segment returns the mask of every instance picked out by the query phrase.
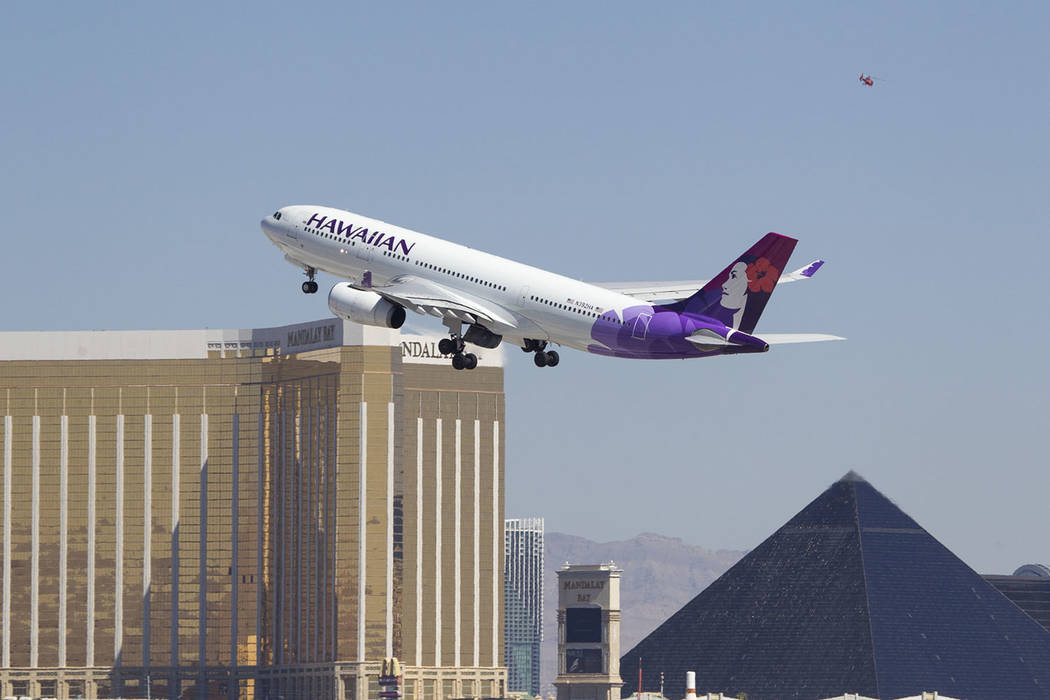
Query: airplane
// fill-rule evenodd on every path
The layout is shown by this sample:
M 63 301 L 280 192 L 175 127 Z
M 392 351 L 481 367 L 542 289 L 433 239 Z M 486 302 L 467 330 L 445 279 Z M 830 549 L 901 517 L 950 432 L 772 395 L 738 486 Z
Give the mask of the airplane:
M 338 317 L 364 324 L 398 329 L 405 323 L 407 311 L 439 317 L 450 333 L 438 345 L 457 371 L 475 369 L 478 357 L 467 346 L 493 349 L 503 342 L 512 343 L 533 356 L 536 367 L 554 367 L 560 363 L 559 351 L 547 348 L 553 344 L 605 356 L 640 359 L 681 359 L 768 351 L 770 344 L 841 340 L 838 336 L 823 334 L 752 334 L 776 284 L 809 279 L 824 263 L 820 259 L 789 273 L 782 273 L 797 240 L 775 233 L 768 233 L 710 280 L 644 283 L 588 283 L 346 211 L 325 206 L 297 205 L 283 207 L 261 221 L 262 230 L 290 264 L 302 269 L 307 278 L 300 287 L 307 295 L 318 292 L 318 270 L 349 281 L 335 283 L 328 295 L 329 310 Z

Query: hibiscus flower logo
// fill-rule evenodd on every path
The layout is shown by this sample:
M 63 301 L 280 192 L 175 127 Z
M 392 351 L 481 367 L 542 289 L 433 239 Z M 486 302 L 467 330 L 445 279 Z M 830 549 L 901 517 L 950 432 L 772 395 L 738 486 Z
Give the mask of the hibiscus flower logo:
M 751 292 L 761 292 L 772 293 L 781 272 L 772 266 L 768 259 L 763 257 L 758 259 L 754 262 L 747 265 L 746 271 L 746 275 L 748 279 L 748 290 Z

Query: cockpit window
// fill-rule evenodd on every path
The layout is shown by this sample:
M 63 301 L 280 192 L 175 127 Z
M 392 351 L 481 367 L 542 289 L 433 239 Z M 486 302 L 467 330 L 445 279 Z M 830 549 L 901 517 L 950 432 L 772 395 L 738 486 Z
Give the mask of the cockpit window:
M 281 218 L 281 213 L 282 212 L 278 211 L 274 213 L 273 216 L 276 220 L 280 220 Z

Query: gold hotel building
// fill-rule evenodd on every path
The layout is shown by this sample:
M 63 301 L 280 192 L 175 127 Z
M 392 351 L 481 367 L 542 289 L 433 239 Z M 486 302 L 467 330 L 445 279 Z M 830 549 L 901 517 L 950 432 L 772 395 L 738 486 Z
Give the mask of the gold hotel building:
M 396 655 L 403 663 L 407 700 L 503 696 L 502 625 L 504 391 L 501 351 L 485 350 L 475 371 L 456 371 L 436 352 L 437 339 L 327 319 L 285 327 L 244 330 L 55 332 L 0 332 L 0 467 L 2 471 L 2 567 L 0 571 L 0 696 L 224 698 L 325 698 L 363 700 L 377 695 L 381 660 Z

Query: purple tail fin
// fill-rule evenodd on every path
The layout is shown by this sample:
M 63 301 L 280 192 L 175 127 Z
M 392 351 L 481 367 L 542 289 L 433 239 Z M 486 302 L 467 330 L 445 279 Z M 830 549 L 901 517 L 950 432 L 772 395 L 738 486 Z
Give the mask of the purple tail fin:
M 718 319 L 727 325 L 749 334 L 753 331 L 768 300 L 795 247 L 796 239 L 769 232 L 761 239 L 724 269 L 693 296 L 679 303 L 679 310 Z

